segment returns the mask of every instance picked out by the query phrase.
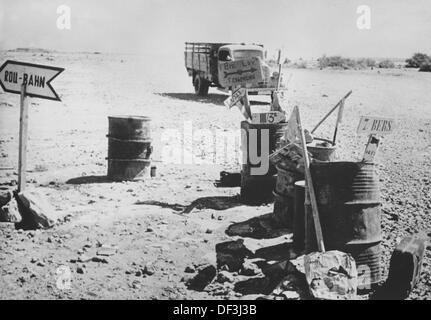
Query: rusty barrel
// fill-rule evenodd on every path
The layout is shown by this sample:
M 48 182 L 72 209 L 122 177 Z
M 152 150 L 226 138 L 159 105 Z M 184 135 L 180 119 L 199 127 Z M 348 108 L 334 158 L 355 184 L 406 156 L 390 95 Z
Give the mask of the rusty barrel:
M 298 252 L 302 252 L 305 247 L 305 210 L 304 206 L 305 198 L 305 180 L 295 181 L 294 188 L 294 202 L 293 225 L 293 245 L 294 249 Z
M 379 183 L 374 164 L 358 162 L 324 162 L 322 163 L 311 163 L 310 168 L 317 200 L 325 246 L 327 250 L 340 250 L 351 254 L 356 262 L 361 284 L 377 284 L 381 280 L 380 259 L 381 252 L 380 245 L 382 238 L 380 221 L 381 217 L 381 205 Z M 308 223 L 306 243 L 310 244 L 308 251 L 315 250 L 315 236 L 313 223 Z M 306 222 L 312 221 L 311 210 Z
M 287 125 L 286 122 L 271 124 L 252 124 L 246 121 L 241 121 L 241 148 L 243 156 L 243 160 L 241 174 L 241 198 L 244 203 L 257 204 L 272 201 L 273 197 L 272 193 L 274 189 L 276 169 L 269 161 L 269 155 L 274 152 L 279 145 L 280 140 L 284 134 L 284 130 Z M 262 157 L 262 163 L 256 163 L 252 157 Z M 262 171 L 258 168 L 262 166 Z
M 275 195 L 274 209 L 273 213 L 276 220 L 282 224 L 286 228 L 294 229 L 295 195 L 295 184 L 297 181 L 304 180 L 304 175 L 303 171 L 297 169 L 297 163 L 292 163 L 284 161 L 276 165 L 277 175 L 274 194 Z M 319 138 L 315 138 L 316 142 L 307 146 L 309 153 L 311 153 L 313 161 L 318 162 L 334 161 L 336 156 L 335 152 L 337 148 L 327 140 Z
M 149 169 L 151 162 L 152 144 L 151 135 L 150 118 L 143 116 L 111 116 L 107 118 L 109 122 L 108 143 L 108 178 L 116 181 L 133 180 L 144 178 L 148 175 Z

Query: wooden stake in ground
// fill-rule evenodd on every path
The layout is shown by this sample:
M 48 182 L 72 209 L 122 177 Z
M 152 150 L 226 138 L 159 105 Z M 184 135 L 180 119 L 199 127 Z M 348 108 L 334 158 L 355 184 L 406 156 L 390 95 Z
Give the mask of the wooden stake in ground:
M 26 95 L 26 85 L 24 82 L 21 86 L 20 103 L 20 117 L 19 140 L 19 151 L 18 174 L 18 192 L 24 191 L 26 186 L 26 179 L 27 157 L 27 142 L 28 120 L 28 99 Z
M 342 120 L 342 117 L 344 109 L 344 105 L 345 99 L 342 99 L 340 104 L 339 106 L 337 118 L 335 126 L 335 128 L 334 132 L 332 145 L 335 146 L 336 142 L 337 133 L 338 131 L 338 127 Z
M 305 174 L 306 188 L 305 192 L 308 192 L 311 203 L 314 224 L 316 235 L 318 250 L 321 252 L 325 252 L 325 248 L 324 243 L 320 220 L 316 198 L 313 184 L 310 169 L 310 162 L 307 149 L 304 131 L 302 125 L 299 111 L 297 107 L 295 107 L 296 112 L 297 126 L 299 132 L 303 154 L 305 170 Z
M 251 121 L 252 116 L 249 99 L 248 98 L 248 92 L 246 88 L 245 92 L 244 101 L 244 108 L 248 116 L 248 118 L 247 120 Z

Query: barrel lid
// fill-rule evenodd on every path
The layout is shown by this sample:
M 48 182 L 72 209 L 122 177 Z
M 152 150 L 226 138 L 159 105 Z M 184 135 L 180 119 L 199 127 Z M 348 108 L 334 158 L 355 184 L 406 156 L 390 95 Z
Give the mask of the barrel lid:
M 117 116 L 108 116 L 108 119 L 128 119 L 139 120 L 143 120 L 150 121 L 151 119 L 151 118 L 147 116 L 131 115 L 119 115 Z

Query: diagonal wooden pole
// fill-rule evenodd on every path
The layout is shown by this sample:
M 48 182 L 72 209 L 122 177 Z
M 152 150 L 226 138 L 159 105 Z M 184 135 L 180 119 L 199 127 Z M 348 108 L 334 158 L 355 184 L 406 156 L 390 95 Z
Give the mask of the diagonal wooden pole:
M 351 95 L 352 91 L 349 91 L 332 109 L 326 114 L 312 130 L 311 133 L 314 133 L 321 124 L 334 112 L 341 103 L 341 102 L 345 100 Z
M 319 252 L 325 252 L 325 248 L 318 210 L 318 207 L 311 175 L 310 168 L 310 161 L 308 156 L 308 152 L 306 144 L 305 136 L 301 121 L 298 107 L 295 107 L 294 111 L 296 111 L 297 125 L 298 131 L 299 131 L 302 148 L 305 167 L 305 174 L 306 188 L 305 192 L 308 192 L 311 203 L 314 224 L 316 235 L 317 245 Z
M 24 191 L 26 186 L 26 179 L 27 157 L 27 142 L 28 120 L 28 99 L 26 93 L 26 85 L 24 82 L 21 86 L 20 103 L 20 116 L 19 139 L 19 150 L 18 173 L 18 192 Z

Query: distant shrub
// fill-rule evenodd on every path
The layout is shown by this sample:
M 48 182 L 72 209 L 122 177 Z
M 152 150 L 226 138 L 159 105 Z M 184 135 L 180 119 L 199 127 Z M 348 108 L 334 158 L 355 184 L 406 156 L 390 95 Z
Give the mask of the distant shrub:
M 353 69 L 363 69 L 369 67 L 374 67 L 376 62 L 372 59 L 366 58 L 368 59 L 362 58 L 357 60 L 349 58 L 338 56 L 329 56 L 324 55 L 318 59 L 318 65 L 321 69 L 326 68 L 330 68 Z
M 304 60 L 300 59 L 296 62 L 292 64 L 294 65 L 291 65 L 295 68 L 302 69 L 307 69 L 307 62 Z
M 357 60 L 356 61 L 357 67 L 360 68 L 364 68 L 362 69 L 368 68 L 372 68 L 376 66 L 376 61 L 374 59 L 368 58 L 361 58 Z
M 287 58 L 286 57 L 283 63 L 283 65 L 287 65 L 290 64 L 291 60 Z
M 428 59 L 427 59 L 422 63 L 421 64 L 419 70 L 419 71 L 424 72 L 431 72 L 431 59 L 429 56 Z
M 378 67 L 381 68 L 395 68 L 395 66 L 394 62 L 388 59 L 384 59 L 386 60 L 383 60 L 378 63 Z
M 431 58 L 427 54 L 419 53 L 415 53 L 412 57 L 412 58 L 406 60 L 406 65 L 404 65 L 408 68 L 420 68 L 423 63 L 427 63 Z

